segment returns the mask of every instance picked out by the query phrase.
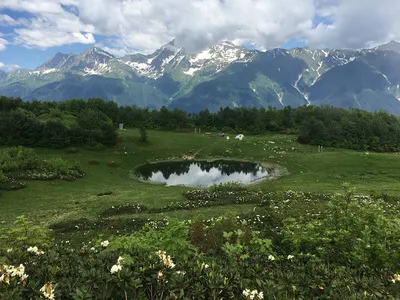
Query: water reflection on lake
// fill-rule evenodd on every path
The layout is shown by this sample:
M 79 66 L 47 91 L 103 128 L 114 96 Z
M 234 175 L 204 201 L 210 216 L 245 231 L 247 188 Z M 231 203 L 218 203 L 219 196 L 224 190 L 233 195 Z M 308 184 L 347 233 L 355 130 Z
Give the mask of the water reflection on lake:
M 216 184 L 230 182 L 238 182 L 244 184 L 249 184 L 268 177 L 270 170 L 257 163 L 249 162 L 221 160 L 211 162 L 203 161 L 185 161 L 163 162 L 143 165 L 136 169 L 136 175 L 139 179 L 153 182 L 164 183 L 170 186 L 176 185 L 195 186 L 210 186 Z

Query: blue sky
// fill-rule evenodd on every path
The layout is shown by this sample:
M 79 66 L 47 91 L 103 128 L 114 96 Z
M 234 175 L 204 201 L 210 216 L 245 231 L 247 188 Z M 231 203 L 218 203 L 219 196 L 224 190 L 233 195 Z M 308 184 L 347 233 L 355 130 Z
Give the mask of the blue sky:
M 0 70 L 12 70 L 20 67 L 33 69 L 59 52 L 66 53 L 81 53 L 92 47 L 97 46 L 117 56 L 136 52 L 149 53 L 175 38 L 178 44 L 192 51 L 198 51 L 224 40 L 230 40 L 259 49 L 266 49 L 277 47 L 289 48 L 307 46 L 319 48 L 367 48 L 400 38 L 400 1 L 395 0 L 352 0 L 231 0 L 227 1 L 209 0 L 123 0 L 2 0 L 0 4 Z

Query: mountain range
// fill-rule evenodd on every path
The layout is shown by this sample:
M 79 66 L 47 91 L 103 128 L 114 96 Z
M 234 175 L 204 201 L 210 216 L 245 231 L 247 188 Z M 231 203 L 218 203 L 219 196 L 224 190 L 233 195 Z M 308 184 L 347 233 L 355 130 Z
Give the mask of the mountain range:
M 307 47 L 287 50 L 278 48 L 265 51 L 252 50 L 227 42 L 223 42 L 197 53 L 188 53 L 172 41 L 149 55 L 138 54 L 128 55 L 118 58 L 99 48 L 93 48 L 79 55 L 58 53 L 34 70 L 20 69 L 8 72 L 0 71 L 0 95 L 19 97 L 26 100 L 61 101 L 68 99 L 99 97 L 109 101 L 114 101 L 121 105 L 134 105 L 158 109 L 164 106 L 183 109 L 190 112 L 196 112 L 207 108 L 212 112 L 224 107 L 271 107 L 281 108 L 289 105 L 293 107 L 305 105 L 330 105 L 347 108 L 352 107 L 373 111 L 386 110 L 394 114 L 400 115 L 400 43 L 394 41 L 372 49 L 351 50 L 314 49 Z

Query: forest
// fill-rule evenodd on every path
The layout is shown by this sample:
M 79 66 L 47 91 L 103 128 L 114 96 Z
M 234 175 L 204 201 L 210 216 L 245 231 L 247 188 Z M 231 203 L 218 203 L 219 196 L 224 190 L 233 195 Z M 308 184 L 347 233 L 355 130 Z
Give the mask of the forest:
M 196 127 L 204 132 L 211 131 L 221 131 L 231 133 L 241 133 L 255 135 L 273 132 L 297 134 L 299 143 L 365 151 L 388 152 L 395 152 L 400 151 L 400 118 L 383 111 L 373 113 L 356 109 L 345 109 L 328 106 L 304 106 L 296 108 L 286 107 L 282 109 L 268 108 L 221 108 L 218 112 L 212 113 L 207 110 L 196 113 L 190 113 L 177 109 L 170 110 L 163 106 L 160 110 L 153 110 L 131 106 L 119 106 L 113 102 L 108 102 L 98 98 L 93 98 L 86 101 L 82 99 L 73 99 L 62 102 L 42 102 L 38 101 L 24 102 L 18 98 L 10 98 L 2 96 L 0 100 L 0 144 L 11 146 L 17 145 L 59 148 L 77 145 L 90 145 L 96 147 L 115 145 L 117 138 L 116 129 L 119 123 L 123 123 L 125 127 L 143 127 L 151 129 L 174 131 L 193 131 Z

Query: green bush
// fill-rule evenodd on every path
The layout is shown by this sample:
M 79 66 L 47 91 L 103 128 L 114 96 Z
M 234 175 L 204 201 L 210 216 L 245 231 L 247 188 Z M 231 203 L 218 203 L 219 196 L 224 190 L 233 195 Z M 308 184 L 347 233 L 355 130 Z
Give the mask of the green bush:
M 400 242 L 400 233 L 398 229 L 400 225 L 400 219 L 396 216 L 388 215 L 383 200 L 374 200 L 368 196 L 356 197 L 349 185 L 345 184 L 345 195 L 338 194 L 330 201 L 322 218 L 303 223 L 293 219 L 286 220 L 283 232 L 284 238 L 290 250 L 296 253 L 314 253 L 321 258 L 333 263 L 357 267 L 366 266 L 373 268 L 400 268 Z
M 263 239 L 241 222 L 228 218 L 215 220 L 206 227 L 200 221 L 189 225 L 185 222 L 172 221 L 167 226 L 160 229 L 145 226 L 143 230 L 121 237 L 111 237 L 106 241 L 102 236 L 96 239 L 77 242 L 66 240 L 52 241 L 48 239 L 45 231 L 35 228 L 23 218 L 19 222 L 14 232 L 10 235 L 10 227 L 5 231 L 9 238 L 1 240 L 0 255 L 4 261 L 0 262 L 0 299 L 41 299 L 44 295 L 42 287 L 46 285 L 47 291 L 59 299 L 250 299 L 247 293 L 259 294 L 254 299 L 396 299 L 400 296 L 400 277 L 390 268 L 371 268 L 366 265 L 356 268 L 352 266 L 338 265 L 312 254 L 278 255 L 270 239 Z M 200 238 L 195 243 L 203 239 L 204 233 L 210 233 L 209 245 L 215 249 L 212 254 L 201 253 L 191 242 L 193 237 L 190 233 L 196 226 Z

